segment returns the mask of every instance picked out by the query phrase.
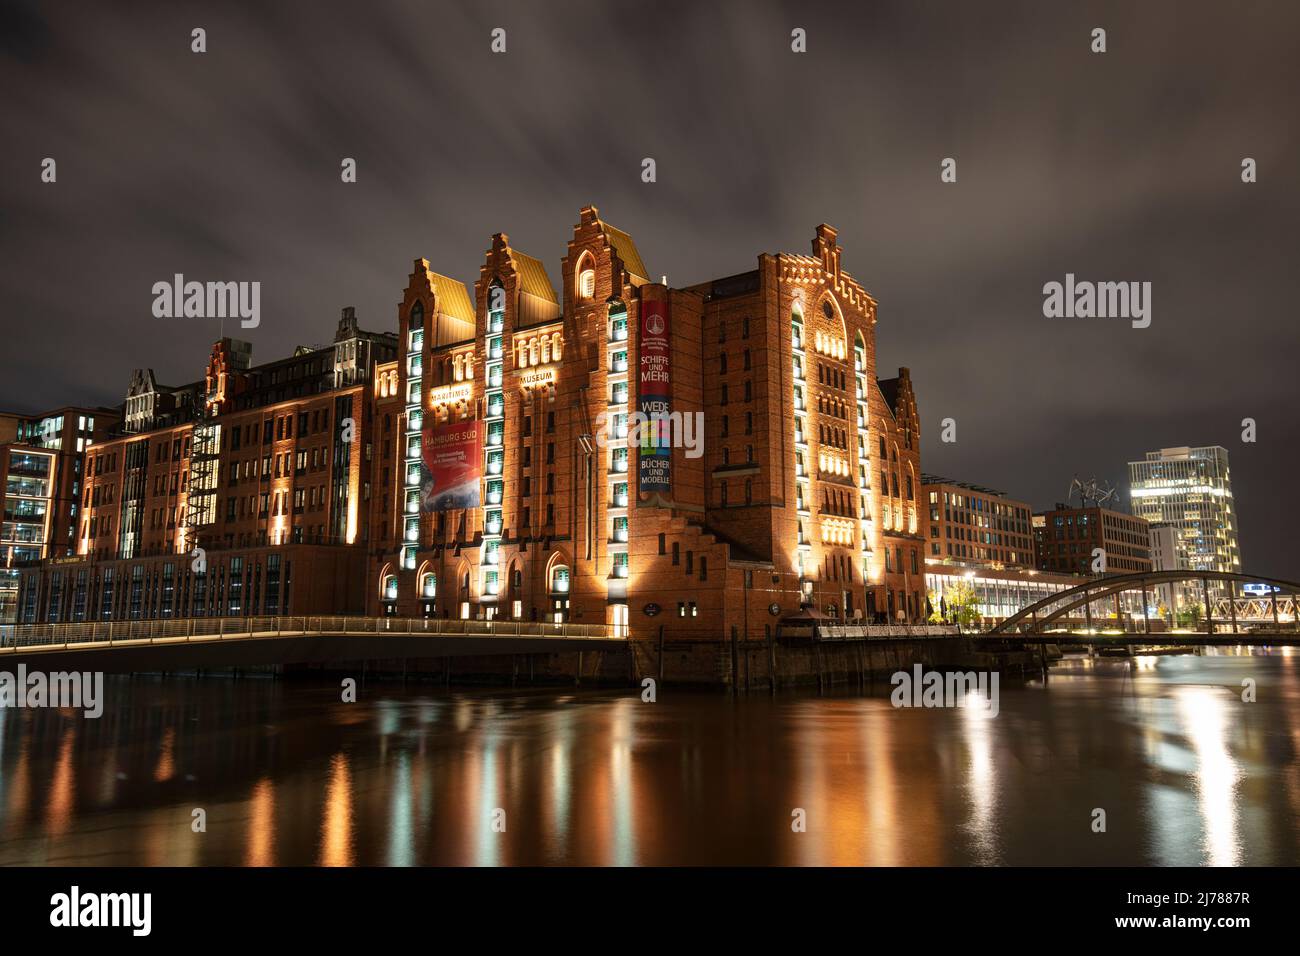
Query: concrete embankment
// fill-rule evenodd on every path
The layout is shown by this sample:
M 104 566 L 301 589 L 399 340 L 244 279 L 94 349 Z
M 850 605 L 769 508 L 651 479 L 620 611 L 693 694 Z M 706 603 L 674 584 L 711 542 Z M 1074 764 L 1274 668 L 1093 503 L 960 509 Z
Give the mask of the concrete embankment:
M 612 650 L 431 659 L 354 661 L 285 668 L 286 675 L 298 673 L 364 674 L 369 679 L 398 679 L 495 686 L 555 683 L 633 685 L 649 677 L 666 684 L 760 690 L 805 686 L 856 685 L 886 680 L 898 670 L 909 670 L 915 665 L 944 670 L 997 671 L 1030 675 L 1042 670 L 1041 649 L 987 651 L 976 649 L 973 639 L 963 637 L 878 639 L 790 643 L 757 641 L 681 642 L 628 641 L 627 646 Z M 1048 661 L 1059 657 L 1059 650 L 1048 646 Z

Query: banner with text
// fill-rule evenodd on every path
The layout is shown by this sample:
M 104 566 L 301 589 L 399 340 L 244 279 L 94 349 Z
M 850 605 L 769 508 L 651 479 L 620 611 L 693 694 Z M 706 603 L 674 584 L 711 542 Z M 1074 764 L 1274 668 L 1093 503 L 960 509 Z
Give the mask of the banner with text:
M 437 512 L 481 506 L 480 488 L 483 469 L 483 453 L 484 423 L 476 420 L 446 423 L 426 430 L 422 437 L 421 490 L 421 511 Z
M 670 314 L 666 288 L 644 287 L 640 308 L 640 322 L 638 342 L 638 384 L 639 410 L 644 419 L 640 424 L 639 491 L 643 496 L 653 493 L 669 493 L 671 489 L 671 438 L 669 420 L 671 405 L 671 369 Z

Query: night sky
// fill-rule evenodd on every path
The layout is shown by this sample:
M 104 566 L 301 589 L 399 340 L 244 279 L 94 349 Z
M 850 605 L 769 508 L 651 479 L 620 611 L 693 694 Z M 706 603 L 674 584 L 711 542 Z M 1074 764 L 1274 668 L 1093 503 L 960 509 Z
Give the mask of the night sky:
M 61 404 L 119 404 L 132 367 L 150 366 L 167 385 L 200 378 L 217 321 L 153 318 L 151 285 L 171 277 L 262 282 L 262 327 L 227 332 L 253 341 L 255 363 L 330 340 L 341 306 L 355 305 L 363 327 L 390 331 L 413 258 L 472 284 L 494 231 L 544 261 L 553 278 L 582 205 L 634 236 L 651 274 L 679 286 L 752 269 L 759 252 L 807 252 L 816 223 L 837 227 L 845 266 L 879 300 L 878 374 L 911 368 L 922 418 L 924 470 L 1003 489 L 1041 509 L 1065 498 L 1075 473 L 1127 487 L 1126 462 L 1160 446 L 1222 444 L 1230 451 L 1245 569 L 1300 580 L 1294 497 L 1300 442 L 1294 407 L 1300 338 L 1293 315 L 1300 185 L 1297 175 L 1300 7 L 1293 3 L 888 3 L 366 2 L 333 11 L 329 3 L 0 5 L 0 308 L 0 408 L 33 412 Z M 1082 279 L 1153 282 L 1152 326 L 1136 330 L 1123 320 L 1044 318 L 1042 286 L 1070 272 Z M 508 53 L 491 54 L 489 31 L 506 28 Z M 1241 183 L 1242 157 L 1257 159 L 1259 183 Z M 940 182 L 942 158 L 957 158 L 958 183 Z M 942 418 L 957 419 L 957 443 L 938 441 Z M 342 158 L 358 160 L 358 183 L 340 182 Z M 790 52 L 792 28 L 807 29 L 808 53 Z M 194 26 L 207 29 L 207 54 L 189 51 Z M 1091 53 L 1091 29 L 1106 28 L 1108 53 Z M 641 183 L 641 158 L 656 158 L 658 182 Z M 39 181 L 44 157 L 57 159 L 57 184 Z M 1241 442 L 1242 418 L 1258 421 L 1258 443 Z

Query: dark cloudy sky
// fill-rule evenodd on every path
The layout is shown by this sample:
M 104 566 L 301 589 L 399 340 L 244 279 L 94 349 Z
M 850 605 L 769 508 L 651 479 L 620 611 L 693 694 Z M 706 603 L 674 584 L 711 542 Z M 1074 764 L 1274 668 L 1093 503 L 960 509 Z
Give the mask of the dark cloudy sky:
M 1290 2 L 946 3 L 387 2 L 33 4 L 0 4 L 0 310 L 0 407 L 29 410 L 65 403 L 119 403 L 132 367 L 150 365 L 167 384 L 199 378 L 216 322 L 152 318 L 150 285 L 179 271 L 192 278 L 262 281 L 262 327 L 247 334 L 260 361 L 330 338 L 340 307 L 354 304 L 366 328 L 395 329 L 397 303 L 414 257 L 472 283 L 493 231 L 556 269 L 580 207 L 589 202 L 636 239 L 650 271 L 678 286 L 750 269 L 760 251 L 806 252 L 817 222 L 838 227 L 846 266 L 880 301 L 879 374 L 911 367 L 924 424 L 925 470 L 999 487 L 1042 508 L 1064 498 L 1075 472 L 1127 485 L 1125 462 L 1159 446 L 1220 443 L 1230 450 L 1245 567 L 1298 580 L 1294 493 L 1300 460 L 1295 404 L 1300 337 L 1295 318 L 1300 7 Z M 1153 282 L 1153 323 L 1142 331 L 1122 321 L 1044 319 L 1041 286 L 1070 271 L 1082 278 Z M 358 159 L 359 183 L 340 183 L 342 157 Z M 507 28 L 508 53 L 490 53 L 489 30 Z M 791 28 L 808 30 L 808 54 L 790 53 Z M 940 444 L 938 421 L 956 418 L 958 442 Z M 958 184 L 940 183 L 939 162 L 957 158 Z M 1090 30 L 1108 29 L 1108 53 L 1090 53 Z M 39 183 L 40 161 L 57 159 L 58 184 Z M 190 53 L 190 30 L 205 27 L 209 53 Z M 1241 184 L 1240 161 L 1256 158 L 1260 182 Z M 1258 444 L 1241 443 L 1242 418 L 1258 420 Z M 658 183 L 640 182 L 640 160 L 657 159 Z

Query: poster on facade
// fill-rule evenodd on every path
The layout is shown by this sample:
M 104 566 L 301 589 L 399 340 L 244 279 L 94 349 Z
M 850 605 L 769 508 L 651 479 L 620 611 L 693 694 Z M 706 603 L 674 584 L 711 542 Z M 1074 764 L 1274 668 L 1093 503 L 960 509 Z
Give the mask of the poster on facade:
M 421 511 L 438 512 L 482 506 L 480 490 L 483 468 L 483 423 L 479 421 L 463 421 L 438 425 L 426 431 L 422 437 L 421 484 Z
M 639 424 L 639 489 L 642 496 L 658 493 L 667 494 L 671 489 L 671 452 L 670 441 L 671 379 L 670 312 L 665 290 L 646 288 L 641 301 L 637 373 L 640 420 Z

